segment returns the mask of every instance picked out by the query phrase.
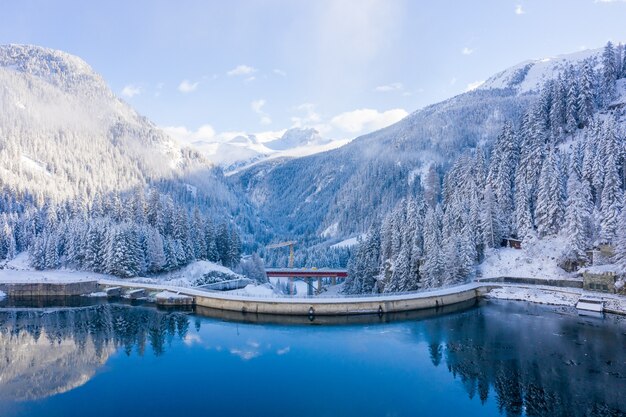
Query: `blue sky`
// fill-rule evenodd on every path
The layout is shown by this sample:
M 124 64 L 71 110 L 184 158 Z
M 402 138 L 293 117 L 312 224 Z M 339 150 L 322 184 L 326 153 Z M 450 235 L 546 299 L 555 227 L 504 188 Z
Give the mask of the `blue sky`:
M 82 57 L 102 74 L 113 90 L 160 126 L 178 128 L 169 131 L 191 138 L 224 138 L 231 132 L 275 132 L 294 126 L 315 126 L 327 137 L 347 138 L 381 127 L 423 106 L 465 91 L 469 86 L 523 60 L 600 47 L 608 40 L 626 40 L 626 1 L 562 0 L 511 1 L 507 0 L 456 1 L 366 0 L 162 1 L 0 0 L 0 43 L 29 43 L 64 50 Z

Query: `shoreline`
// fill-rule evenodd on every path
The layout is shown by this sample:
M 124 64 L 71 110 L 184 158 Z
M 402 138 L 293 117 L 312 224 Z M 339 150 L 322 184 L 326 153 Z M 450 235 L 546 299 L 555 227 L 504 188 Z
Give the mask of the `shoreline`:
M 120 287 L 126 291 L 141 289 L 147 292 L 165 292 L 190 298 L 192 306 L 216 310 L 244 313 L 276 315 L 283 316 L 344 316 L 374 314 L 398 313 L 428 309 L 439 308 L 482 298 L 502 299 L 506 300 L 575 307 L 577 300 L 584 296 L 604 301 L 604 312 L 612 314 L 626 315 L 626 297 L 620 295 L 586 291 L 580 288 L 522 283 L 507 283 L 502 279 L 490 281 L 481 280 L 457 286 L 429 291 L 411 293 L 383 295 L 370 295 L 358 297 L 304 297 L 300 298 L 251 296 L 221 292 L 213 292 L 191 288 L 167 285 L 130 282 L 118 279 L 95 277 L 88 279 L 76 277 L 59 281 L 51 280 L 0 280 L 0 290 L 10 298 L 31 299 L 54 298 L 79 295 L 75 291 L 96 286 L 101 290 L 108 287 Z

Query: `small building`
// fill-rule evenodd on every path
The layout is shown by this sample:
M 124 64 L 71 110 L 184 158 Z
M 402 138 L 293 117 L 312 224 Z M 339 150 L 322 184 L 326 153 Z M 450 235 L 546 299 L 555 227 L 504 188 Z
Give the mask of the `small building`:
M 501 246 L 505 247 L 509 247 L 515 249 L 522 249 L 522 240 L 520 239 L 510 237 L 508 238 L 504 238 L 502 241 Z
M 609 293 L 617 293 L 615 284 L 619 278 L 615 269 L 615 265 L 600 265 L 586 268 L 581 270 L 583 278 L 583 289 L 593 291 Z

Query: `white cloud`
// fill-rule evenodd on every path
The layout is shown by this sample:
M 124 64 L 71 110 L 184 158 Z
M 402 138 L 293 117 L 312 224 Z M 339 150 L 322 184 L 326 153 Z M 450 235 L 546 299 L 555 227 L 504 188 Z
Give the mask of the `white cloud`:
M 121 93 L 124 97 L 131 98 L 132 98 L 137 95 L 141 94 L 141 88 L 132 84 L 128 84 L 122 89 Z
M 626 0 L 595 0 L 595 3 L 621 3 L 626 2 Z
M 229 76 L 238 76 L 249 75 L 257 71 L 255 68 L 247 65 L 239 65 L 226 73 Z
M 179 84 L 178 89 L 180 92 L 184 93 L 188 93 L 192 92 L 196 90 L 199 84 L 200 83 L 196 82 L 193 83 L 185 79 Z
M 464 47 L 461 52 L 464 55 L 471 55 L 474 51 L 475 50 L 468 47 Z
M 274 68 L 273 73 L 282 77 L 286 77 L 287 73 L 284 71 L 280 69 L 275 69 Z
M 349 134 L 365 133 L 380 129 L 396 122 L 409 115 L 404 109 L 397 108 L 382 112 L 372 109 L 360 109 L 339 114 L 331 119 L 332 126 Z
M 249 77 L 248 77 L 244 80 L 246 83 L 254 81 L 256 78 L 255 76 L 251 76 Z
M 396 82 L 385 85 L 377 86 L 374 90 L 378 92 L 402 91 L 404 88 L 403 84 L 399 82 Z
M 163 127 L 163 130 L 172 137 L 185 144 L 190 144 L 197 141 L 205 141 L 209 142 L 217 140 L 216 133 L 212 126 L 207 124 L 201 126 L 195 131 L 190 130 L 183 126 L 177 126 Z
M 312 103 L 304 103 L 299 105 L 294 109 L 302 115 L 290 117 L 294 127 L 313 127 L 313 125 L 320 123 L 321 117 L 316 110 L 316 105 Z
M 515 14 L 518 15 L 522 15 L 526 13 L 521 4 L 518 4 L 515 9 Z
M 485 81 L 483 80 L 481 81 L 477 81 L 469 83 L 466 88 L 465 92 L 471 91 L 474 90 L 482 85 Z
M 245 350 L 243 349 L 234 349 L 234 348 L 230 350 L 231 355 L 232 354 L 238 356 L 242 359 L 245 360 L 250 360 L 260 356 L 260 352 L 250 349 Z
M 450 80 L 450 85 L 455 85 L 457 81 L 457 79 L 458 78 L 454 77 Z
M 282 355 L 286 354 L 290 352 L 290 346 L 287 346 L 287 347 L 280 349 L 279 348 L 276 352 L 277 355 Z
M 156 90 L 154 93 L 154 97 L 159 97 L 164 86 L 164 83 L 162 82 L 160 82 L 156 84 Z
M 263 109 L 266 103 L 267 102 L 263 99 L 259 99 L 251 102 L 251 107 L 253 111 L 257 114 L 261 116 L 260 123 L 263 125 L 268 125 L 272 123 L 272 121 L 268 113 L 266 113 Z
M 258 114 L 264 114 L 262 110 L 263 106 L 266 104 L 266 100 L 262 99 L 258 99 L 251 102 L 251 107 L 254 112 Z

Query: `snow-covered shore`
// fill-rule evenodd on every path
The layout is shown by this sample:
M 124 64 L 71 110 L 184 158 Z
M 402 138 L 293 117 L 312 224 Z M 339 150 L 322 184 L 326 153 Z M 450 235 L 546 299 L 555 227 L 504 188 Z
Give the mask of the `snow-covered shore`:
M 192 287 L 204 284 L 208 279 L 222 280 L 243 278 L 242 276 L 223 266 L 207 261 L 196 261 L 178 270 L 167 273 L 146 277 L 141 277 L 122 279 L 111 275 L 70 269 L 36 270 L 28 265 L 28 254 L 24 252 L 19 254 L 13 259 L 7 262 L 0 271 L 0 283 L 28 283 L 32 282 L 59 283 L 100 280 L 119 280 L 125 282 L 130 282 L 154 284 L 163 284 L 175 287 Z
M 178 271 L 153 277 L 140 277 L 132 279 L 122 279 L 108 275 L 82 271 L 66 270 L 53 270 L 39 271 L 33 270 L 27 265 L 25 254 L 21 254 L 17 258 L 9 262 L 0 272 L 0 283 L 56 282 L 61 283 L 95 280 L 105 285 L 126 284 L 143 284 L 156 290 L 177 293 L 181 291 L 193 295 L 207 295 L 204 291 L 192 289 L 196 283 L 208 273 L 216 272 L 237 278 L 241 276 L 222 266 L 203 261 L 194 263 Z M 602 299 L 608 311 L 626 315 L 626 296 L 585 291 L 577 288 L 564 288 L 523 284 L 477 283 L 413 294 L 417 297 L 450 294 L 480 287 L 493 287 L 485 296 L 489 298 L 511 300 L 574 307 L 581 296 Z M 258 301 L 266 301 L 273 299 L 294 302 L 310 302 L 311 298 L 305 296 L 306 288 L 297 288 L 301 297 L 287 297 L 276 294 L 269 284 L 258 285 L 252 284 L 243 289 L 219 293 L 219 298 Z M 502 249 L 497 259 L 493 253 L 490 260 L 481 265 L 484 271 L 490 271 L 492 276 L 497 277 L 492 269 L 495 264 L 509 264 L 512 269 L 503 271 L 509 276 L 513 270 L 521 272 L 517 275 L 529 275 L 534 278 L 538 276 L 535 269 L 514 268 L 521 263 L 525 263 L 528 256 L 526 252 L 513 249 Z M 357 297 L 353 296 L 343 297 L 336 293 L 331 286 L 330 291 L 312 298 L 329 302 L 356 302 L 363 299 L 385 301 L 406 298 L 408 294 Z M 576 279 L 571 274 L 561 275 L 560 279 Z M 554 262 L 554 254 L 547 252 L 544 254 Z M 0 300 L 5 295 L 0 292 Z
M 498 288 L 494 288 L 485 295 L 486 298 L 531 302 L 536 303 L 550 305 L 575 307 L 578 300 L 582 297 L 603 300 L 606 311 L 619 314 L 626 315 L 626 297 L 615 294 L 609 294 L 587 291 L 581 289 L 571 288 L 566 289 L 546 286 L 522 286 L 511 284 L 504 284 Z

